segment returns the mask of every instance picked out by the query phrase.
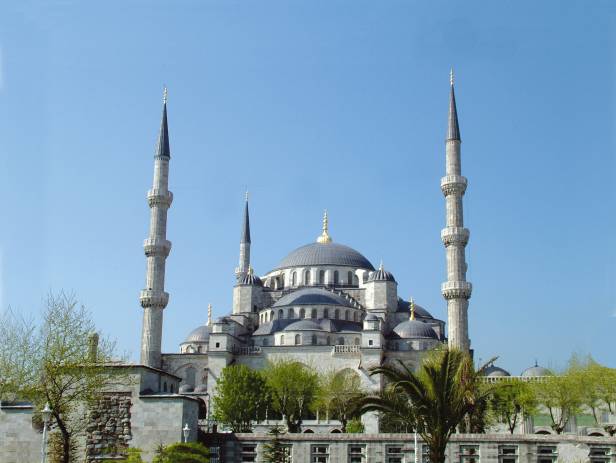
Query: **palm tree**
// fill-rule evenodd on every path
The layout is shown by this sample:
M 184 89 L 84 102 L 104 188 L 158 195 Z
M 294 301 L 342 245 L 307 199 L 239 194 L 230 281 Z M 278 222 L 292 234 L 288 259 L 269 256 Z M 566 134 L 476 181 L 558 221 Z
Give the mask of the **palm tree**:
M 363 404 L 363 411 L 377 410 L 389 415 L 400 416 L 399 397 L 393 399 L 388 395 L 393 391 L 402 396 L 408 405 L 409 420 L 428 446 L 430 463 L 444 463 L 446 446 L 451 435 L 464 420 L 472 417 L 478 405 L 485 403 L 490 392 L 486 387 L 479 387 L 479 376 L 485 367 L 475 370 L 472 360 L 468 354 L 455 350 L 443 349 L 434 353 L 423 362 L 419 372 L 415 373 L 401 362 L 396 366 L 384 365 L 371 369 L 371 375 L 382 374 L 389 383 L 388 388 L 390 392 L 381 395 L 364 397 Z

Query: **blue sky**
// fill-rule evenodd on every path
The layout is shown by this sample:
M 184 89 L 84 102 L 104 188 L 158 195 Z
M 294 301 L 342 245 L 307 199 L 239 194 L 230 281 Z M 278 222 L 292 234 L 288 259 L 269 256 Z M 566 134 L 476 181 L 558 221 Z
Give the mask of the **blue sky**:
M 516 374 L 535 360 L 550 366 L 561 366 L 572 352 L 588 353 L 614 368 L 616 221 L 614 204 L 615 10 L 613 2 L 228 1 L 4 2 L 0 19 L 0 191 L 3 199 L 0 233 L 0 305 L 37 314 L 48 290 L 71 289 L 92 310 L 97 325 L 137 358 L 142 312 L 137 299 L 146 273 L 141 241 L 147 236 L 148 214 L 145 193 L 150 186 L 163 83 L 169 87 L 169 118 L 172 153 L 170 189 L 175 193 L 167 233 L 174 246 L 166 270 L 171 302 L 165 312 L 163 350 L 173 352 L 191 329 L 205 321 L 208 301 L 213 304 L 215 317 L 229 312 L 237 258 L 244 190 L 251 190 L 253 266 L 263 274 L 290 251 L 317 238 L 323 209 L 329 209 L 332 239 L 356 248 L 377 265 L 381 259 L 398 280 L 401 296 L 412 296 L 436 316 L 446 319 L 445 302 L 438 291 L 445 276 L 445 256 L 439 236 L 444 223 L 444 202 L 438 183 L 443 174 L 449 67 L 454 66 L 463 148 L 463 172 L 470 180 L 465 202 L 466 223 L 472 234 L 467 254 L 474 291 L 470 306 L 470 332 L 477 359 L 500 355 L 500 364 Z

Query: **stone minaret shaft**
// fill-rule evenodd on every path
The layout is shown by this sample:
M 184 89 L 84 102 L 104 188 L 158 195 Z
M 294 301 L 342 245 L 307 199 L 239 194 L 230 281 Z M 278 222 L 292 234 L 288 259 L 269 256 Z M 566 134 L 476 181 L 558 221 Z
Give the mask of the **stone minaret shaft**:
M 141 363 L 150 367 L 161 368 L 161 346 L 163 315 L 163 309 L 167 306 L 169 295 L 164 291 L 166 259 L 171 249 L 171 242 L 166 239 L 167 219 L 167 212 L 172 202 L 173 196 L 168 189 L 169 164 L 170 158 L 169 138 L 167 120 L 167 93 L 165 88 L 163 100 L 163 111 L 158 143 L 154 160 L 154 173 L 152 189 L 148 191 L 147 198 L 150 211 L 149 237 L 144 241 L 144 248 L 147 261 L 146 286 L 141 292 L 140 297 L 141 306 L 144 308 L 141 347 Z
M 466 281 L 466 275 L 467 267 L 465 255 L 465 250 L 469 237 L 469 230 L 464 228 L 463 215 L 463 198 L 467 185 L 467 179 L 461 175 L 461 160 L 460 149 L 461 141 L 457 113 L 452 72 L 450 80 L 450 98 L 448 128 L 446 142 L 446 174 L 441 180 L 441 189 L 445 197 L 446 205 L 446 226 L 441 232 L 441 238 L 446 248 L 447 264 L 447 281 L 442 284 L 441 291 L 448 304 L 448 337 L 449 347 L 468 352 L 470 345 L 468 334 L 468 301 L 471 295 L 472 287 L 471 283 Z
M 248 273 L 250 265 L 250 250 L 251 244 L 249 216 L 248 197 L 248 192 L 246 194 L 244 213 L 244 217 L 240 242 L 239 262 L 239 266 L 236 270 L 236 275 L 239 277 Z

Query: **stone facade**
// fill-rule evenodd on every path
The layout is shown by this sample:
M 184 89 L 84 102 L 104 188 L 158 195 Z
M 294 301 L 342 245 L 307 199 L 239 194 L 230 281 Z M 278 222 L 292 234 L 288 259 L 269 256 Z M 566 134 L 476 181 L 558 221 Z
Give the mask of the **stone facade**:
M 86 453 L 87 461 L 93 461 L 104 456 L 113 456 L 124 453 L 128 447 L 132 438 L 131 427 L 131 396 L 129 392 L 122 394 L 104 394 L 90 409 L 88 415 L 88 424 L 86 430 Z

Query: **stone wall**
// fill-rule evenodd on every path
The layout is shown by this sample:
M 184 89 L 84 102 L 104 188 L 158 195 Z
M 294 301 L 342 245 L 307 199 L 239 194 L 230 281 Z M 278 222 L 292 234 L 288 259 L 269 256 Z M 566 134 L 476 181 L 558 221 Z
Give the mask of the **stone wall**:
M 130 393 L 122 394 L 106 394 L 102 397 L 92 406 L 88 415 L 88 424 L 86 430 L 86 458 L 88 462 L 95 461 L 103 457 L 115 456 L 124 453 L 132 439 L 131 426 L 131 410 L 132 402 Z
M 0 407 L 0 463 L 27 463 L 40 461 L 42 445 L 42 433 L 37 426 L 33 426 L 33 409 L 31 405 L 15 406 L 3 406 Z

